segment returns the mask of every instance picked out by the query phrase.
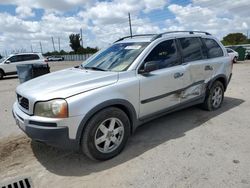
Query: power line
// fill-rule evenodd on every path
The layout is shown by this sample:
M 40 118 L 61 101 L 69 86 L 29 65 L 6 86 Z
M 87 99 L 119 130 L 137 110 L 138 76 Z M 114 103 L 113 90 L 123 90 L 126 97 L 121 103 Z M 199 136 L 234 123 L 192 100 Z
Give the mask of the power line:
M 40 49 L 42 54 L 43 54 L 43 50 L 41 40 L 40 42 Z
M 132 31 L 131 20 L 130 13 L 128 13 L 129 24 L 130 30 L 130 35 L 132 39 L 132 34 L 133 36 Z
M 80 30 L 81 42 L 82 48 L 83 46 L 83 42 L 82 31 L 82 27 Z
M 60 42 L 60 37 L 58 37 L 58 43 L 59 53 L 61 51 Z
M 52 37 L 52 42 L 54 51 L 57 51 L 55 49 L 54 40 L 52 36 L 51 39 Z

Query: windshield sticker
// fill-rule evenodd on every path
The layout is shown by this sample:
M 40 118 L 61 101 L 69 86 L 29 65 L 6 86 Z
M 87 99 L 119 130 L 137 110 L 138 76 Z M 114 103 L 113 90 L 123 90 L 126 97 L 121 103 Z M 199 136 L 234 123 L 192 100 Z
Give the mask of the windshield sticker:
M 132 46 L 128 46 L 124 48 L 127 50 L 137 50 L 141 48 L 141 46 L 139 45 L 134 45 Z

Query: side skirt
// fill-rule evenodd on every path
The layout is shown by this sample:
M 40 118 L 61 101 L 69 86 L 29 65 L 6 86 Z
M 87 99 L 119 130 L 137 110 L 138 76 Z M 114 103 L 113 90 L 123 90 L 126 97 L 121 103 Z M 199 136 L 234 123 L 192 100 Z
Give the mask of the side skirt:
M 8 72 L 10 73 L 5 73 L 6 76 L 11 75 L 16 75 L 18 73 L 16 72 Z
M 180 104 L 175 105 L 171 107 L 169 107 L 165 109 L 149 115 L 144 116 L 140 118 L 139 119 L 136 127 L 138 127 L 143 124 L 147 122 L 160 117 L 173 112 L 178 111 L 185 108 L 199 104 L 203 103 L 205 99 L 205 95 L 197 97 L 184 102 Z

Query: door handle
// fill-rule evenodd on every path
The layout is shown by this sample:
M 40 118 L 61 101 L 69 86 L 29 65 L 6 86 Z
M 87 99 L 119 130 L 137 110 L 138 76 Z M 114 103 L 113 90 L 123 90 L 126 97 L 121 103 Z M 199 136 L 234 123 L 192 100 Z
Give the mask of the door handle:
M 181 77 L 185 74 L 183 73 L 177 72 L 179 73 L 175 73 L 174 76 L 175 80 L 176 79 Z
M 212 70 L 213 70 L 213 67 L 209 65 L 206 65 L 204 69 L 205 71 Z

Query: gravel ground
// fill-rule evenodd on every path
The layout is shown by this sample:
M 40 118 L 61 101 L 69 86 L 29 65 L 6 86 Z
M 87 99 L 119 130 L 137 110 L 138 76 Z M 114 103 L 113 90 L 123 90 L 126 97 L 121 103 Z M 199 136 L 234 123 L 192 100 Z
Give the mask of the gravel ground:
M 136 133 L 130 138 L 127 146 L 123 152 L 115 158 L 104 162 L 95 162 L 90 160 L 78 153 L 64 151 L 39 143 L 33 142 L 18 130 L 11 115 L 11 107 L 15 99 L 15 88 L 18 83 L 17 78 L 10 78 L 0 81 L 0 102 L 1 106 L 0 111 L 0 184 L 22 177 L 30 177 L 35 187 L 139 187 L 195 187 L 199 188 L 214 187 L 250 188 L 250 115 L 250 61 L 234 65 L 232 80 L 226 93 L 222 108 L 213 112 L 204 111 L 196 107 L 192 107 L 163 117 L 148 123 L 137 129 Z M 59 63 L 52 64 L 52 70 L 56 70 L 73 65 L 71 63 Z

